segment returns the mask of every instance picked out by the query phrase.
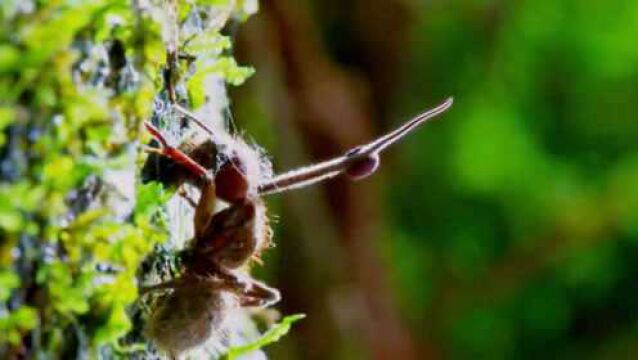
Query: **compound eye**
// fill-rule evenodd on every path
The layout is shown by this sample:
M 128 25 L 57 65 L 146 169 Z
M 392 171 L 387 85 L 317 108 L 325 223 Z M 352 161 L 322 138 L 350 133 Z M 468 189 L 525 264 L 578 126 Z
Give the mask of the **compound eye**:
M 240 201 L 246 198 L 249 188 L 249 183 L 246 174 L 247 173 L 246 166 L 242 160 L 238 156 L 233 156 L 223 164 L 215 175 L 216 195 L 223 200 L 232 203 Z

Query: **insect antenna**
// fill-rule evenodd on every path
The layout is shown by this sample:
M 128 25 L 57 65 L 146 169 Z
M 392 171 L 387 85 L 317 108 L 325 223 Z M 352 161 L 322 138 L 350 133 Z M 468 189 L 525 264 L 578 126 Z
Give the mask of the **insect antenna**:
M 189 120 L 193 122 L 206 132 L 214 138 L 215 134 L 213 130 L 201 120 L 193 113 L 187 109 L 178 104 L 173 104 L 174 108 L 183 115 Z

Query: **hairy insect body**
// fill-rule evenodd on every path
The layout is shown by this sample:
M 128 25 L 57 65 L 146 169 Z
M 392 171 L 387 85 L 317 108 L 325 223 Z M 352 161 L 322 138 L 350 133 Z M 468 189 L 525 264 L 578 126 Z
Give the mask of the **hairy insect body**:
M 190 183 L 200 188 L 200 196 L 195 205 L 194 224 L 195 237 L 184 261 L 182 273 L 179 278 L 156 286 L 170 291 L 155 302 L 147 328 L 147 335 L 162 349 L 172 354 L 179 354 L 203 343 L 222 330 L 226 312 L 233 307 L 251 306 L 264 307 L 279 301 L 279 292 L 248 276 L 247 269 L 251 262 L 259 260 L 259 255 L 270 243 L 271 233 L 266 215 L 266 207 L 256 193 L 257 185 L 251 184 L 251 179 L 258 179 L 259 154 L 239 139 L 231 146 L 215 146 L 215 156 L 204 154 L 210 147 L 207 142 L 197 145 L 170 147 L 159 131 L 151 126 L 147 125 L 162 147 L 161 154 L 171 161 L 163 163 L 178 172 L 169 176 L 161 171 L 149 174 L 169 186 Z M 145 169 L 153 168 L 147 162 Z M 212 169 L 216 169 L 215 174 L 211 176 Z M 219 211 L 220 205 L 226 206 Z M 149 157 L 149 161 L 157 161 Z
M 249 277 L 243 270 L 270 241 L 270 232 L 266 227 L 265 209 L 263 204 L 246 199 L 212 215 L 209 221 L 202 221 L 201 224 L 206 224 L 203 229 L 197 229 L 191 253 L 186 259 L 181 277 L 166 286 L 172 289 L 170 293 L 160 298 L 154 306 L 147 330 L 147 335 L 162 349 L 172 354 L 179 354 L 202 344 L 208 339 L 215 336 L 221 336 L 226 313 L 229 309 L 243 306 L 262 307 L 276 303 L 281 298 L 278 291 Z M 200 202 L 197 208 L 210 205 Z
M 236 306 L 236 300 L 219 289 L 216 284 L 203 282 L 184 282 L 173 290 L 170 294 L 159 298 L 155 304 L 146 329 L 146 335 L 153 340 L 157 346 L 175 357 L 205 342 L 212 337 L 217 337 L 222 335 L 217 333 L 223 326 L 226 315 L 226 309 Z
M 249 263 L 270 244 L 270 231 L 266 223 L 265 208 L 261 202 L 244 200 L 216 214 L 204 232 L 197 239 L 192 261 L 194 265 L 193 273 L 204 274 L 215 266 L 221 266 L 228 269 L 237 269 Z
M 245 165 L 245 162 L 241 160 L 235 155 L 227 160 L 224 165 L 220 167 L 219 171 L 215 174 L 216 195 L 220 198 L 231 203 L 240 201 L 246 198 L 251 190 L 247 176 L 248 170 Z
M 418 116 L 391 132 L 367 144 L 356 147 L 339 157 L 272 177 L 269 165 L 258 151 L 240 139 L 225 135 L 225 140 L 213 139 L 213 130 L 203 127 L 212 138 L 198 143 L 192 142 L 175 147 L 170 146 L 159 130 L 149 123 L 145 125 L 161 147 L 152 152 L 143 169 L 146 181 L 157 180 L 170 187 L 190 183 L 201 189 L 198 202 L 191 201 L 195 207 L 194 224 L 195 236 L 180 278 L 151 287 L 151 289 L 169 289 L 168 293 L 157 300 L 151 314 L 146 333 L 158 346 L 174 356 L 203 343 L 222 329 L 227 310 L 232 307 L 264 307 L 279 302 L 279 291 L 249 277 L 246 269 L 254 261 L 258 261 L 262 251 L 270 245 L 271 233 L 266 215 L 266 208 L 259 196 L 302 187 L 342 174 L 353 180 L 361 179 L 370 175 L 378 168 L 380 161 L 379 154 L 421 124 L 448 109 L 452 103 L 451 97 L 439 106 Z M 202 122 L 186 110 L 178 109 L 202 127 Z M 219 211 L 218 201 L 223 201 L 227 206 Z

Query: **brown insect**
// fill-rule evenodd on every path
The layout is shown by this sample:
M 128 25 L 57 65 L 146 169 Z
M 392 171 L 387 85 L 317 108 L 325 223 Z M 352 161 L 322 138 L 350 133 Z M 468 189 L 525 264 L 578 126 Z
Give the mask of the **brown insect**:
M 222 327 L 226 310 L 232 307 L 265 307 L 275 303 L 281 298 L 278 291 L 250 277 L 243 269 L 253 261 L 258 260 L 261 253 L 270 243 L 271 233 L 261 196 L 306 186 L 342 174 L 356 180 L 372 174 L 379 165 L 379 154 L 421 124 L 447 110 L 453 104 L 450 98 L 438 106 L 417 116 L 395 130 L 368 143 L 349 150 L 342 156 L 275 176 L 263 177 L 260 173 L 260 157 L 249 145 L 237 138 L 224 142 L 189 111 L 177 105 L 177 110 L 204 129 L 211 137 L 198 144 L 183 144 L 179 147 L 171 146 L 159 130 L 148 122 L 144 125 L 161 146 L 152 151 L 163 158 L 163 167 L 171 169 L 170 173 L 155 172 L 152 176 L 168 185 L 177 186 L 189 182 L 199 187 L 201 193 L 197 202 L 190 200 L 195 208 L 194 223 L 195 237 L 180 277 L 144 290 L 170 289 L 171 293 L 159 299 L 152 312 L 147 331 L 148 336 L 161 348 L 174 355 L 179 354 L 204 342 Z M 229 206 L 217 212 L 217 205 L 220 200 Z

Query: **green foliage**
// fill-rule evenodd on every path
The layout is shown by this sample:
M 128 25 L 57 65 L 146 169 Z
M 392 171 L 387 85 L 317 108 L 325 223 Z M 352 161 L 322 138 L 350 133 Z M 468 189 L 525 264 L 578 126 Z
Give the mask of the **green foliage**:
M 22 306 L 1 317 L 0 318 L 0 342 L 15 345 L 19 344 L 23 333 L 32 330 L 38 326 L 37 312 L 33 308 L 26 306 Z
M 64 354 L 97 353 L 106 349 L 123 350 L 118 341 L 133 328 L 128 312 L 138 299 L 138 268 L 147 255 L 167 238 L 164 204 L 170 196 L 157 182 L 144 185 L 124 174 L 136 174 L 141 155 L 140 122 L 152 115 L 154 98 L 163 96 L 162 72 L 165 56 L 162 26 L 153 15 L 162 10 L 159 4 L 145 8 L 128 1 L 78 1 L 56 0 L 44 2 L 4 1 L 0 8 L 0 158 L 2 165 L 0 192 L 0 357 L 11 357 L 26 351 L 33 356 L 57 358 Z M 211 73 L 233 84 L 239 84 L 252 73 L 251 69 L 241 67 L 226 54 L 231 42 L 219 33 L 220 25 L 194 38 L 188 50 L 197 55 L 196 70 L 189 88 L 195 105 L 202 103 L 202 78 Z M 241 17 L 249 15 L 251 0 L 228 9 Z M 189 3 L 182 5 L 186 15 L 196 5 Z M 215 2 L 217 6 L 230 6 L 230 2 Z M 124 50 L 121 54 L 113 50 L 117 44 Z M 133 184 L 134 192 L 125 190 Z
M 0 146 L 4 145 L 6 141 L 6 137 L 4 134 L 4 130 L 12 121 L 15 116 L 15 114 L 11 108 L 7 107 L 0 107 Z M 0 48 L 0 54 L 2 51 Z M 2 66 L 0 63 L 0 69 Z
M 160 211 L 163 204 L 170 199 L 171 194 L 166 191 L 165 190 L 160 183 L 154 182 L 146 184 L 137 187 L 136 203 L 134 213 L 135 217 L 134 221 L 138 224 L 141 225 L 148 221 L 152 216 Z
M 0 315 L 0 342 L 3 343 L 7 342 L 13 344 L 17 344 L 20 340 L 22 332 L 30 330 L 34 328 L 38 325 L 37 314 L 33 308 L 26 306 L 22 306 L 10 313 Z M 20 281 L 19 277 L 14 273 L 3 270 L 0 274 L 0 302 L 4 302 L 8 300 L 12 290 L 16 289 L 19 285 Z
M 230 360 L 239 359 L 242 355 L 246 355 L 258 350 L 268 345 L 276 342 L 290 331 L 292 324 L 306 317 L 304 314 L 297 314 L 295 315 L 290 315 L 283 318 L 279 323 L 275 324 L 260 337 L 253 342 L 245 345 L 231 348 L 225 356 L 225 359 Z
M 2 34 L 3 46 L 17 55 L 2 60 L 2 72 L 9 75 L 0 80 L 0 88 L 5 92 L 4 119 L 12 116 L 9 122 L 3 120 L 3 127 L 11 126 L 13 130 L 38 131 L 38 135 L 27 143 L 12 144 L 10 150 L 30 155 L 27 163 L 15 162 L 16 181 L 1 183 L 0 190 L 4 194 L 2 208 L 4 267 L 8 272 L 14 266 L 9 255 L 13 250 L 23 252 L 19 262 L 31 262 L 34 271 L 32 282 L 28 281 L 29 272 L 21 274 L 21 282 L 12 296 L 14 301 L 23 301 L 28 304 L 6 313 L 3 322 L 9 341 L 17 347 L 23 336 L 39 336 L 34 340 L 44 345 L 40 353 L 52 356 L 65 350 L 64 333 L 69 326 L 75 326 L 81 316 L 92 316 L 95 320 L 89 327 L 95 329 L 92 346 L 110 342 L 123 335 L 130 326 L 124 308 L 137 297 L 135 269 L 154 244 L 166 236 L 156 228 L 118 221 L 111 209 L 100 207 L 75 214 L 71 213 L 69 195 L 85 184 L 90 174 L 100 175 L 117 167 L 118 152 L 112 150 L 113 143 L 134 141 L 134 137 L 117 139 L 107 130 L 118 123 L 113 117 L 115 111 L 130 127 L 141 118 L 123 116 L 116 106 L 118 98 L 101 89 L 89 87 L 72 79 L 73 64 L 83 59 L 71 46 L 80 33 L 94 31 L 95 20 L 111 16 L 110 11 L 125 2 L 52 2 L 36 7 L 32 13 L 16 13 L 2 29 L 14 29 L 13 37 L 6 32 Z M 102 266 L 125 269 L 116 275 L 103 274 L 97 269 Z M 41 294 L 35 300 L 21 299 L 19 293 L 30 291 Z M 24 248 L 25 235 L 36 247 L 31 249 Z M 37 324 L 41 328 L 38 332 L 27 335 Z M 148 211 L 141 218 L 151 216 Z
M 254 68 L 243 66 L 239 66 L 233 57 L 223 55 L 223 53 L 231 48 L 231 43 L 228 37 L 219 35 L 218 30 L 213 31 L 209 30 L 196 35 L 189 41 L 185 47 L 185 52 L 199 54 L 195 64 L 198 70 L 197 72 L 188 78 L 187 83 L 190 99 L 194 107 L 199 107 L 205 102 L 205 79 L 211 76 L 214 76 L 225 79 L 230 85 L 239 86 L 254 73 Z
M 210 75 L 214 75 L 225 78 L 229 83 L 236 86 L 240 85 L 249 77 L 254 73 L 254 68 L 239 66 L 232 57 L 219 57 L 213 64 L 209 65 L 202 64 L 202 70 L 196 75 L 190 78 L 188 82 L 189 91 L 193 104 L 196 106 L 202 105 L 205 99 L 204 94 L 204 79 Z
M 460 358 L 587 357 L 609 358 L 603 351 L 617 343 L 624 350 L 636 336 L 635 310 L 638 293 L 634 285 L 638 249 L 636 239 L 638 181 L 636 104 L 638 79 L 636 49 L 638 3 L 630 1 L 586 3 L 574 0 L 560 1 L 546 0 L 504 4 L 496 1 L 459 2 L 417 7 L 419 16 L 408 51 L 407 86 L 395 94 L 400 114 L 414 113 L 424 106 L 423 86 L 429 86 L 432 100 L 455 95 L 455 105 L 442 122 L 396 149 L 402 177 L 391 181 L 388 202 L 394 223 L 385 239 L 399 295 L 404 311 L 418 334 L 426 332 L 440 336 L 436 345 L 443 353 Z

